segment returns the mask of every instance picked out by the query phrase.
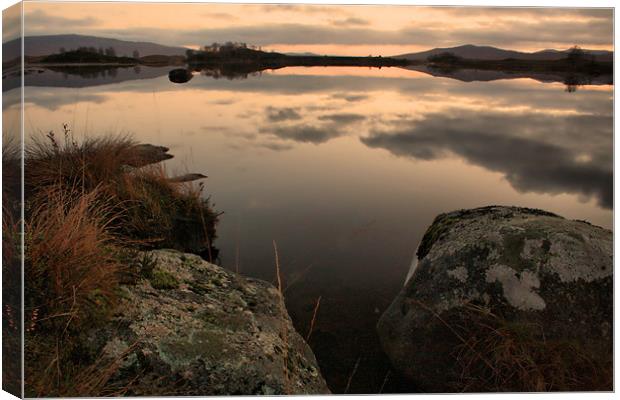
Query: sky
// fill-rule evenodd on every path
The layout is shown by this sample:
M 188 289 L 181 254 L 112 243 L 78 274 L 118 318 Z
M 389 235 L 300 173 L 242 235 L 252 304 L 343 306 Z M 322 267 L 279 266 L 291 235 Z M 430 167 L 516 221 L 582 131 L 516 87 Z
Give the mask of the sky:
M 264 49 L 285 52 L 313 52 L 321 54 L 358 55 L 393 55 L 425 50 L 436 47 L 447 47 L 465 44 L 487 45 L 523 51 L 533 51 L 551 48 L 565 49 L 575 45 L 591 49 L 613 49 L 613 9 L 541 8 L 423 7 L 415 6 L 359 6 L 235 4 L 143 3 L 95 3 L 27 2 L 24 7 L 26 35 L 76 33 L 130 40 L 150 41 L 162 44 L 197 48 L 213 42 L 238 41 L 260 46 Z

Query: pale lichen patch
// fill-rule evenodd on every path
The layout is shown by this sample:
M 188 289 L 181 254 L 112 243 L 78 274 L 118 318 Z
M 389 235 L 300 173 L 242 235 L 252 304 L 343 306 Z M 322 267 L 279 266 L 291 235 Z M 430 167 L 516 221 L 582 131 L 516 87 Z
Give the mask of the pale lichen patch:
M 466 283 L 468 276 L 468 272 L 466 268 L 462 266 L 460 266 L 452 270 L 447 270 L 446 273 L 451 277 L 457 280 L 462 283 Z
M 494 265 L 486 271 L 486 280 L 488 283 L 499 282 L 502 286 L 504 296 L 510 305 L 521 310 L 540 310 L 544 309 L 546 305 L 544 301 L 533 289 L 538 289 L 540 286 L 540 281 L 537 275 L 530 271 L 521 271 L 519 278 L 516 271 L 509 267 L 504 265 Z
M 550 259 L 548 264 L 550 268 L 559 278 L 561 282 L 573 282 L 579 280 L 590 282 L 611 276 L 612 272 L 612 258 L 604 256 L 604 254 L 612 254 L 611 246 L 603 240 L 582 242 L 569 235 L 561 234 L 554 237 L 550 247 Z M 603 248 L 606 246 L 610 248 Z

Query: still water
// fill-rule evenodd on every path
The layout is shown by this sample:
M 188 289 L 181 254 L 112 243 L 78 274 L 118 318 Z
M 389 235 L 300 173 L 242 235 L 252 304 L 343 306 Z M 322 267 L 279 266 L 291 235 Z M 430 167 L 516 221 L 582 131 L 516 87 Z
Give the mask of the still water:
M 78 137 L 130 132 L 139 141 L 169 147 L 175 158 L 165 163 L 170 173 L 198 172 L 209 176 L 205 185 L 217 211 L 223 212 L 217 231 L 222 265 L 246 275 L 275 281 L 273 240 L 277 242 L 289 310 L 299 331 L 305 336 L 317 298 L 322 296 L 314 332 L 310 341 L 332 391 L 341 393 L 350 381 L 350 392 L 379 392 L 389 368 L 374 335 L 374 324 L 402 285 L 422 234 L 437 214 L 455 209 L 500 204 L 541 208 L 572 218 L 611 228 L 613 199 L 613 85 L 589 85 L 569 93 L 561 83 L 545 83 L 530 79 L 507 79 L 485 82 L 465 82 L 398 68 L 287 68 L 232 80 L 198 74 L 185 85 L 169 82 L 168 69 L 140 68 L 85 75 L 39 70 L 26 76 L 25 129 L 27 136 L 60 129 L 67 122 Z M 412 390 L 399 386 L 398 379 L 389 375 L 384 391 Z

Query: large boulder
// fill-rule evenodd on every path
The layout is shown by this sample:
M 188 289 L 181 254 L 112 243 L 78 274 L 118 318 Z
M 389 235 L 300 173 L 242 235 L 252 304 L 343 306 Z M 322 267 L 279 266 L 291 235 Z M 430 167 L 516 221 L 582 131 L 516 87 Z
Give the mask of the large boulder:
M 437 392 L 501 390 L 515 391 L 574 390 L 612 390 L 613 240 L 611 231 L 580 221 L 571 221 L 545 211 L 513 207 L 491 206 L 477 209 L 457 211 L 439 215 L 425 233 L 404 287 L 379 321 L 378 330 L 383 348 L 397 371 L 415 382 L 416 386 L 426 391 Z
M 182 68 L 178 68 L 178 69 L 171 70 L 169 73 L 169 80 L 174 83 L 185 83 L 191 80 L 193 77 L 192 71 L 187 69 Z
M 281 300 L 278 290 L 268 283 L 258 280 L 246 278 L 204 261 L 200 257 L 171 250 L 144 252 L 137 263 L 143 277 L 121 287 L 121 302 L 113 319 L 106 328 L 90 334 L 87 347 L 109 365 L 117 364 L 107 387 L 128 388 L 126 394 L 135 396 L 190 395 L 310 394 L 329 393 L 312 351 L 295 330 Z

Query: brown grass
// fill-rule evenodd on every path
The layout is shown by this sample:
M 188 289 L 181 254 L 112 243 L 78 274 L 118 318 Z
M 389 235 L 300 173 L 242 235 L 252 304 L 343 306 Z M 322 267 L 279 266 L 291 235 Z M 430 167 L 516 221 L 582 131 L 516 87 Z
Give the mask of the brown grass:
M 460 335 L 462 344 L 457 348 L 455 353 L 457 364 L 461 372 L 458 389 L 462 391 L 511 391 L 520 392 L 612 390 L 613 371 L 611 358 L 605 360 L 597 358 L 580 343 L 547 338 L 540 325 L 520 322 L 516 323 L 508 321 L 484 308 L 469 304 L 465 309 L 466 319 L 471 322 L 468 329 Z
M 172 183 L 161 163 L 135 168 L 128 165 L 142 165 L 145 155 L 138 150 L 137 143 L 126 136 L 109 136 L 85 139 L 81 142 L 76 141 L 68 127 L 64 126 L 64 135 L 59 139 L 52 131 L 45 137 L 35 138 L 26 150 L 26 189 L 27 197 L 35 196 L 42 187 L 56 186 L 71 187 L 86 193 L 96 189 L 112 200 L 112 207 L 122 216 L 117 226 L 125 240 L 145 249 L 166 247 L 184 251 L 195 252 L 212 261 L 216 258 L 213 243 L 218 215 L 212 210 L 209 200 L 202 197 L 204 186 L 190 183 Z
M 280 307 L 280 317 L 282 322 L 281 327 L 281 337 L 283 341 L 283 369 L 285 381 L 284 394 L 291 394 L 290 383 L 288 360 L 288 350 L 289 346 L 288 339 L 288 314 L 285 305 L 279 258 L 279 256 L 276 241 L 273 240 L 274 253 L 275 257 L 276 275 L 278 288 Z
M 391 374 L 391 370 L 388 370 L 386 373 L 382 382 L 382 384 L 378 392 L 379 394 L 383 393 L 384 390 L 386 385 L 389 380 Z
M 317 299 L 313 312 L 313 314 L 307 336 L 306 338 L 306 342 L 310 342 L 309 341 L 313 332 L 319 307 L 320 305 L 321 297 L 320 295 Z
M 97 302 L 113 298 L 111 291 L 115 286 L 116 278 L 120 266 L 114 256 L 113 249 L 115 239 L 110 231 L 116 217 L 110 205 L 101 198 L 101 192 L 97 190 L 83 194 L 75 190 L 50 187 L 39 193 L 32 207 L 26 226 L 27 241 L 26 254 L 29 296 L 28 301 L 33 308 L 40 308 L 62 314 L 71 314 L 77 319 L 90 312 L 89 307 L 97 307 L 89 297 L 95 290 L 98 294 Z
M 132 149 L 137 143 L 126 136 L 109 136 L 86 139 L 80 143 L 75 140 L 66 126 L 63 137 L 59 138 L 51 131 L 44 137 L 34 137 L 25 150 L 26 173 L 25 178 L 26 186 L 32 188 L 53 185 L 61 185 L 80 188 L 86 191 L 92 190 L 103 182 L 114 183 L 122 176 L 124 165 L 134 157 Z
M 2 149 L 2 256 L 2 348 L 2 371 L 3 389 L 17 396 L 21 396 L 21 359 L 22 355 L 21 328 L 21 256 L 20 252 L 21 244 L 21 162 L 20 147 L 13 141 L 9 135 L 4 135 Z
M 102 355 L 97 358 L 94 363 L 87 366 L 78 372 L 76 376 L 69 383 L 69 388 L 60 391 L 81 397 L 93 396 L 94 393 L 99 397 L 104 396 L 117 397 L 125 395 L 131 388 L 136 381 L 141 377 L 138 373 L 130 382 L 120 385 L 110 385 L 109 381 L 119 370 L 123 362 L 138 346 L 140 342 L 135 342 L 119 355 L 115 358 L 111 359 Z
M 108 382 L 120 366 L 118 361 L 103 359 L 87 346 L 83 346 L 84 335 L 106 324 L 117 303 L 119 282 L 128 275 L 126 269 L 134 264 L 123 259 L 129 250 L 137 248 L 171 247 L 182 251 L 203 250 L 213 258 L 211 242 L 215 236 L 216 215 L 202 196 L 204 186 L 171 182 L 160 164 L 134 169 L 127 164 L 135 164 L 135 143 L 127 137 L 113 136 L 77 142 L 66 125 L 60 140 L 52 133 L 28 146 L 26 153 L 25 277 L 26 281 L 25 313 L 26 341 L 26 396 L 93 396 L 122 394 L 126 388 L 111 387 Z M 10 220 L 4 218 L 5 229 Z
M 345 386 L 344 394 L 346 394 L 349 392 L 351 384 L 356 373 L 359 367 L 361 359 L 361 355 L 360 357 L 358 357 L 351 372 L 351 373 L 348 378 L 346 388 Z
M 76 339 L 83 329 L 91 328 L 113 308 L 116 299 L 115 292 L 121 267 L 115 255 L 115 239 L 110 230 L 116 216 L 102 198 L 98 190 L 83 194 L 78 191 L 59 187 L 49 187 L 42 191 L 31 204 L 32 208 L 26 226 L 25 272 L 26 276 L 25 300 L 26 330 L 26 386 L 30 395 L 75 395 L 74 391 L 68 391 L 67 382 L 73 382 L 76 386 L 81 384 L 75 363 L 71 361 Z

